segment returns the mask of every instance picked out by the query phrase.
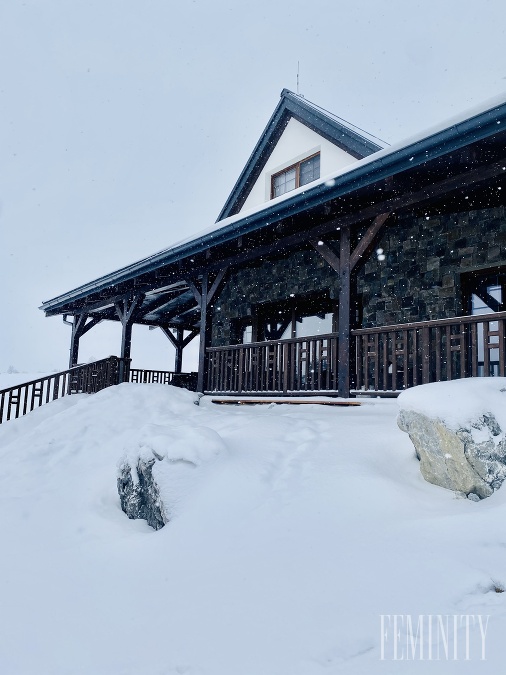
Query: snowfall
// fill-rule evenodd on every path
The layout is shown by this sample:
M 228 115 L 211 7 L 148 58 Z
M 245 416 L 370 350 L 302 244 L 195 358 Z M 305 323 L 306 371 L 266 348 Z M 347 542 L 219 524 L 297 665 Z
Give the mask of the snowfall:
M 424 407 L 469 418 L 498 397 L 488 384 L 474 396 L 469 382 L 420 387 L 395 400 L 365 399 L 359 407 L 300 405 L 221 406 L 190 392 L 161 385 L 122 384 L 93 395 L 73 395 L 46 405 L 20 419 L 0 425 L 0 674 L 5 675 L 366 675 L 406 673 L 502 673 L 506 659 L 506 532 L 506 486 L 478 503 L 423 481 L 410 437 L 398 429 L 396 419 L 403 396 L 407 407 Z M 164 478 L 169 522 L 157 532 L 140 520 L 129 520 L 121 510 L 117 489 L 117 469 L 125 459 L 150 449 L 170 459 Z M 429 617 L 440 617 L 440 625 L 456 629 L 444 631 L 414 635 L 415 623 Z

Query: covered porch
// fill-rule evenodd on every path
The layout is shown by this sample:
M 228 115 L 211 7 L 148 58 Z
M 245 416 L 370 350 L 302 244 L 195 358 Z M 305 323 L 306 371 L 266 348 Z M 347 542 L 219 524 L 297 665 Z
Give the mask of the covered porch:
M 197 392 L 221 394 L 271 394 L 392 395 L 416 384 L 474 376 L 505 375 L 506 225 L 506 103 L 400 147 L 375 153 L 342 172 L 269 201 L 259 209 L 233 213 L 202 232 L 178 244 L 43 303 L 46 316 L 61 315 L 71 326 L 70 367 L 78 364 L 79 339 L 102 320 L 121 322 L 120 364 L 129 363 L 133 324 L 160 328 L 176 349 L 175 373 L 180 372 L 183 349 L 192 339 L 199 337 Z M 299 336 L 296 330 L 286 336 L 285 306 L 292 303 L 294 317 L 307 317 L 306 308 L 313 304 L 313 314 L 333 314 L 330 328 Z M 475 294 L 488 306 L 487 315 L 474 315 L 470 302 Z M 499 283 L 501 297 L 491 297 Z M 119 381 L 127 380 L 126 372 L 119 372 Z M 273 308 L 282 320 L 276 324 Z

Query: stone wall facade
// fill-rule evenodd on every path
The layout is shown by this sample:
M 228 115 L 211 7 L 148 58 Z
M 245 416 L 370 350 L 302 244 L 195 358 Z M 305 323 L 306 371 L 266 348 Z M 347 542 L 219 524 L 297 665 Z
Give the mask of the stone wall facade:
M 394 223 L 385 227 L 375 247 L 383 249 L 385 260 L 381 262 L 374 255 L 357 271 L 356 290 L 362 309 L 362 327 L 369 327 L 458 316 L 468 312 L 468 308 L 463 306 L 462 281 L 463 274 L 506 264 L 506 215 L 504 206 L 477 210 L 445 215 L 414 218 L 408 214 L 399 216 Z
M 505 206 L 437 216 L 417 217 L 404 213 L 386 224 L 375 246 L 382 249 L 386 259 L 380 262 L 374 254 L 357 270 L 352 287 L 352 323 L 358 327 L 369 327 L 458 316 L 464 313 L 461 283 L 463 273 L 506 265 L 506 219 Z M 315 250 L 294 252 L 286 258 L 270 258 L 231 273 L 213 307 L 212 345 L 219 346 L 230 344 L 233 339 L 233 320 L 253 315 L 255 305 L 264 302 L 284 301 L 292 297 L 303 297 L 315 292 L 327 292 L 330 298 L 337 299 L 339 292 L 338 275 Z M 338 252 L 338 242 L 326 241 Z
M 329 298 L 337 298 L 339 293 L 339 276 L 315 250 L 294 252 L 286 258 L 266 259 L 259 265 L 249 266 L 230 273 L 218 298 L 214 303 L 212 325 L 212 346 L 221 346 L 230 344 L 233 337 L 233 330 L 232 326 L 234 319 L 244 318 L 252 315 L 255 306 L 263 302 L 287 301 L 291 297 L 303 297 L 315 292 L 328 291 Z

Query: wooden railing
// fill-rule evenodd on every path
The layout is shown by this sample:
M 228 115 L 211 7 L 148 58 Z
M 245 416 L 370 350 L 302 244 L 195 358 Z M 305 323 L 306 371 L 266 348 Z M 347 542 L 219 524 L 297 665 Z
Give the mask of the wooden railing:
M 172 371 L 161 371 L 134 369 L 130 368 L 130 359 L 122 359 L 115 356 L 111 356 L 103 360 L 79 366 L 28 382 L 22 383 L 0 391 L 0 424 L 24 415 L 42 405 L 67 395 L 79 393 L 96 393 L 101 390 L 124 381 L 135 383 L 158 383 L 196 390 L 197 373 L 176 373 Z
M 197 373 L 177 373 L 173 371 L 148 370 L 144 369 L 135 369 L 131 368 L 129 371 L 129 381 L 133 383 L 157 383 L 185 388 L 196 392 L 197 382 Z
M 351 349 L 350 378 L 353 392 L 396 392 L 418 384 L 476 376 L 506 376 L 505 354 L 506 312 L 476 316 L 469 316 L 356 330 L 351 331 Z M 338 334 L 333 333 L 320 336 L 208 348 L 209 365 L 206 391 L 216 393 L 312 393 L 337 391 Z
M 172 371 L 165 371 L 153 370 L 137 369 L 131 368 L 130 371 L 129 381 L 133 383 L 151 383 L 172 384 L 175 373 Z
M 209 348 L 208 350 L 209 360 L 207 391 L 217 393 L 278 392 L 283 393 L 328 391 L 337 389 L 337 334 L 328 334 L 319 336 Z
M 505 358 L 506 312 L 476 316 L 468 316 L 351 331 L 355 341 L 355 385 L 357 391 L 398 391 L 418 384 L 481 376 L 505 376 Z
M 44 404 L 70 394 L 83 393 L 95 393 L 105 388 L 118 383 L 121 358 L 112 356 L 99 361 L 79 366 L 57 373 L 8 388 L 0 391 L 0 424 L 6 421 L 17 418 Z M 125 373 L 128 374 L 128 362 L 124 364 Z

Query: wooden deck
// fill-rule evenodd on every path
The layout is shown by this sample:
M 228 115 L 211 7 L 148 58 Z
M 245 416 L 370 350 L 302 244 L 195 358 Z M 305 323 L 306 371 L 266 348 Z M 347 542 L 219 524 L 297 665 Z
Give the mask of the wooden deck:
M 227 399 L 219 399 L 213 398 L 211 403 L 225 405 L 259 405 L 263 404 L 290 405 L 314 405 L 335 406 L 342 407 L 359 406 L 362 404 L 357 401 L 336 401 L 320 400 L 316 399 L 312 400 L 303 400 L 292 398 L 288 399 L 280 398 L 267 398 L 257 399 L 253 398 L 235 399 L 231 398 Z

